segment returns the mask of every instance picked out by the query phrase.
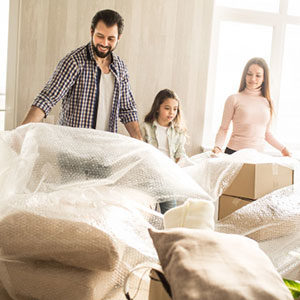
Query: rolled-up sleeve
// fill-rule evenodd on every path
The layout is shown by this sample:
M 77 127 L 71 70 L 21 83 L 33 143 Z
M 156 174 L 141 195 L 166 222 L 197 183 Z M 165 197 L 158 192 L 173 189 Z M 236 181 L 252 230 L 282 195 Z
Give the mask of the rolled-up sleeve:
M 74 61 L 71 57 L 67 56 L 61 60 L 52 76 L 46 85 L 33 102 L 33 106 L 35 106 L 41 109 L 45 112 L 45 118 L 51 110 L 57 103 L 59 101 L 66 95 L 75 82 L 77 77 L 79 73 L 79 69 Z
M 138 121 L 138 115 L 136 106 L 135 102 L 130 86 L 128 73 L 126 71 L 126 73 L 123 79 L 120 84 L 121 84 L 121 88 L 120 92 L 121 94 L 120 105 L 119 116 L 122 123 L 125 124 L 129 122 Z

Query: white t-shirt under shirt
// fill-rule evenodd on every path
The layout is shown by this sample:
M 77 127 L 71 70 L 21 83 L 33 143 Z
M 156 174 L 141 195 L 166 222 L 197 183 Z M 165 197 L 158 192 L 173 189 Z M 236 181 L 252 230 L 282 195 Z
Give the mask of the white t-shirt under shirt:
M 99 85 L 99 96 L 98 109 L 97 114 L 96 129 L 101 130 L 108 131 L 109 129 L 109 121 L 111 113 L 112 107 L 112 103 L 114 87 L 115 79 L 114 75 L 110 72 L 106 74 L 102 72 L 101 71 L 101 75 Z
M 168 127 L 160 126 L 162 125 L 157 124 L 156 131 L 156 136 L 158 144 L 158 148 L 161 152 L 165 153 L 168 157 L 170 157 L 168 141 L 168 138 L 167 133 Z

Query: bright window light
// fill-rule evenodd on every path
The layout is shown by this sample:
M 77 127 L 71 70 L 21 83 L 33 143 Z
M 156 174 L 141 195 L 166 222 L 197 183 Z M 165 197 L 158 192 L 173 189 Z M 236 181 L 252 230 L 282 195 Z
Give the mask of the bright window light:
M 268 26 L 257 25 L 233 22 L 229 22 L 221 22 L 220 27 L 218 49 L 219 49 L 216 63 L 217 67 L 216 74 L 216 79 L 214 93 L 214 104 L 212 122 L 213 132 L 216 133 L 221 123 L 224 104 L 228 96 L 238 92 L 238 90 L 243 69 L 248 60 L 254 57 L 263 57 L 269 64 L 271 51 L 272 35 L 272 27 Z
M 217 131 L 220 125 L 225 100 L 229 95 L 237 92 L 242 71 L 246 61 L 252 57 L 257 56 L 263 57 L 269 65 L 271 73 L 271 96 L 274 102 L 275 113 L 272 127 L 272 131 L 277 139 L 289 148 L 294 155 L 298 150 L 300 155 L 300 141 L 296 134 L 300 127 L 300 98 L 298 88 L 300 80 L 300 0 L 215 0 L 216 6 L 215 24 L 212 53 L 217 57 L 211 58 L 209 97 L 212 103 L 208 108 L 207 120 L 205 124 L 208 134 L 204 135 L 203 143 L 206 147 L 210 147 L 212 143 L 212 137 Z M 274 148 L 266 144 L 266 151 L 275 152 Z M 237 13 L 236 9 L 245 9 Z
M 299 139 L 295 134 L 300 128 L 300 98 L 299 93 L 300 71 L 300 61 L 299 57 L 300 49 L 300 26 L 294 25 L 287 25 L 284 46 L 283 67 L 281 79 L 280 99 L 279 103 L 277 119 L 277 132 L 285 141 L 291 145 L 298 143 L 299 145 Z
M 5 95 L 4 94 L 0 94 L 0 110 L 4 110 L 5 108 Z
M 6 80 L 7 60 L 8 37 L 8 30 L 9 8 L 9 0 L 2 0 L 0 3 L 0 131 L 4 130 L 5 118 L 6 86 Z
M 1 0 L 0 5 L 0 58 L 0 67 L 1 65 L 0 72 L 0 94 L 5 94 L 6 90 L 6 75 L 7 57 L 8 35 L 8 28 L 9 6 L 9 0 Z
M 0 131 L 3 131 L 4 129 L 5 114 L 5 112 L 4 111 L 0 111 Z
M 299 16 L 300 16 L 300 1 L 298 0 L 289 0 L 288 3 L 288 15 Z
M 247 9 L 259 11 L 272 12 L 278 12 L 279 10 L 279 0 L 216 0 L 216 5 L 219 6 L 224 6 L 234 8 L 243 9 Z M 297 2 L 300 0 L 295 0 L 293 1 Z

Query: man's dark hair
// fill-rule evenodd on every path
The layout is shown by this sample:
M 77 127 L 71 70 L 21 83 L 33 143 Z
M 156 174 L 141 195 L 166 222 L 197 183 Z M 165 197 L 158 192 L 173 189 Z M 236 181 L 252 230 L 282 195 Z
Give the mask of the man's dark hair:
M 120 15 L 120 14 L 115 11 L 108 9 L 104 10 L 102 10 L 97 12 L 93 18 L 91 23 L 91 27 L 92 31 L 94 31 L 99 21 L 103 21 L 107 27 L 110 27 L 116 24 L 117 24 L 118 28 L 118 35 L 121 35 L 123 31 L 124 25 L 124 20 Z

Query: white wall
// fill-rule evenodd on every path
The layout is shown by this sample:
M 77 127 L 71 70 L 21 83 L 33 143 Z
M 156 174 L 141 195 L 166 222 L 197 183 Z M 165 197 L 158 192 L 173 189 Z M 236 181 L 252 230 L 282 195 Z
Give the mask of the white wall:
M 140 121 L 148 111 L 156 94 L 160 89 L 167 88 L 174 89 L 182 100 L 187 126 L 189 130 L 190 143 L 187 147 L 188 154 L 194 154 L 199 152 L 202 139 L 208 66 L 208 57 L 212 22 L 213 0 L 90 0 L 86 1 L 76 0 L 12 0 L 19 5 L 19 14 L 15 14 L 19 21 L 19 26 L 16 34 L 16 26 L 10 30 L 14 30 L 16 45 L 14 60 L 18 63 L 14 75 L 8 78 L 10 89 L 8 96 L 7 103 L 13 103 L 7 111 L 12 117 L 6 123 L 6 130 L 20 125 L 33 100 L 48 80 L 60 59 L 68 52 L 90 41 L 90 22 L 95 13 L 99 10 L 109 8 L 117 11 L 125 18 L 125 27 L 124 32 L 116 52 L 127 64 L 129 71 L 131 84 L 138 108 Z M 52 112 L 56 119 L 59 109 L 59 104 Z

